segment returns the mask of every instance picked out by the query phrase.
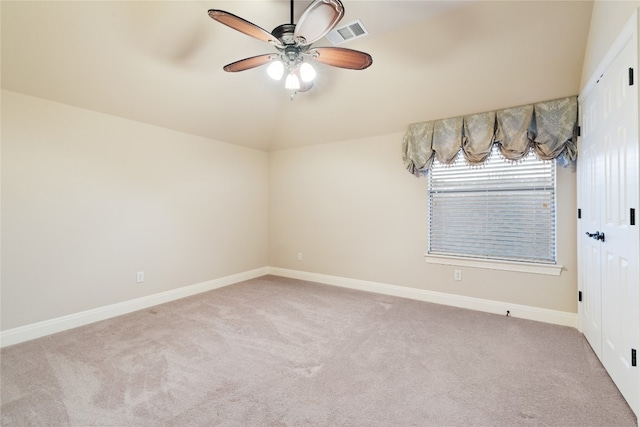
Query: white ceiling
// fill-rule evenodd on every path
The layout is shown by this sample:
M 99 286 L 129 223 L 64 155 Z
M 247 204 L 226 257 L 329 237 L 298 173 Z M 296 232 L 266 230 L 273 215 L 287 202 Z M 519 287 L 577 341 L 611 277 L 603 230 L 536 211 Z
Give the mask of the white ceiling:
M 344 70 L 320 65 L 314 89 L 291 98 L 287 90 L 267 77 L 264 66 L 239 73 L 225 73 L 221 66 L 239 59 L 273 51 L 271 47 L 209 19 L 207 9 L 222 9 L 244 18 L 269 31 L 280 24 L 289 22 L 289 2 L 280 0 L 253 1 L 91 1 L 1 1 L 2 88 L 63 103 L 257 149 L 272 150 L 379 135 L 403 131 L 409 123 L 485 111 L 577 94 L 591 11 L 591 1 L 343 1 L 346 12 L 342 25 L 360 18 L 371 35 L 341 46 L 371 53 L 374 65 L 363 71 Z M 295 1 L 296 20 L 310 1 Z M 332 45 L 326 39 L 313 46 Z

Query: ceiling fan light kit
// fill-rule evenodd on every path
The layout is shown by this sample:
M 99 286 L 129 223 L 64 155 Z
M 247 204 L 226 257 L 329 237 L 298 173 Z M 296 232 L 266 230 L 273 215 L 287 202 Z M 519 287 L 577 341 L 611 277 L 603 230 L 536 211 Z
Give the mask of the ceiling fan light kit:
M 286 71 L 285 88 L 294 91 L 294 93 L 307 91 L 313 87 L 313 81 L 318 74 L 310 62 L 314 61 L 327 65 L 346 69 L 361 70 L 368 68 L 372 63 L 371 55 L 356 50 L 336 47 L 324 47 L 312 48 L 311 45 L 325 36 L 337 25 L 344 15 L 344 6 L 340 0 L 314 0 L 303 12 L 297 24 L 293 24 L 293 0 L 291 0 L 291 23 L 279 25 L 270 33 L 254 24 L 226 11 L 212 9 L 207 12 L 211 18 L 227 26 L 252 37 L 273 45 L 277 50 L 278 54 L 265 54 L 243 59 L 226 65 L 222 68 L 228 72 L 238 72 L 268 64 L 267 72 L 270 77 L 276 80 L 281 80 Z
M 280 80 L 282 77 L 284 73 L 284 63 L 279 60 L 273 60 L 267 69 L 267 72 L 270 77 L 275 80 Z
M 300 72 L 301 78 L 303 81 L 308 83 L 313 81 L 315 78 L 317 74 L 315 70 L 311 65 L 311 64 L 305 62 L 300 65 Z
M 300 81 L 296 75 L 292 73 L 290 73 L 289 75 L 288 73 L 285 83 L 285 88 L 292 90 L 299 90 L 300 88 Z

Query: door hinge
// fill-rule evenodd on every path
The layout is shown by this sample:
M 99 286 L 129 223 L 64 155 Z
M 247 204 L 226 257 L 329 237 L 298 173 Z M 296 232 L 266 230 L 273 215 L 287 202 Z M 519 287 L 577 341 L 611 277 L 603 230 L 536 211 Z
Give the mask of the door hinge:
M 633 68 L 629 68 L 629 84 L 630 86 L 634 85 L 634 70 Z
M 636 225 L 635 214 L 635 210 L 634 208 L 630 208 L 630 225 Z
M 637 366 L 637 360 L 636 353 L 636 349 L 631 349 L 631 366 Z
M 582 136 L 581 135 L 581 126 L 577 125 L 576 127 L 575 125 L 574 133 L 576 137 Z
M 582 291 L 579 291 L 578 294 L 578 301 L 581 302 L 582 302 Z
M 577 215 L 578 219 L 581 219 L 581 210 L 582 209 L 578 208 L 578 212 Z

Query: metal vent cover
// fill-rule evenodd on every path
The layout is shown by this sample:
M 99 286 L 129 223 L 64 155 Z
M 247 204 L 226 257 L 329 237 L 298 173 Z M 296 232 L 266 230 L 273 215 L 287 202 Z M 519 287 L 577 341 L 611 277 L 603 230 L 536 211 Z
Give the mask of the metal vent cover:
M 327 34 L 327 38 L 334 44 L 332 45 L 338 45 L 354 39 L 363 37 L 369 34 L 361 21 L 358 20 L 345 25 L 335 28 Z

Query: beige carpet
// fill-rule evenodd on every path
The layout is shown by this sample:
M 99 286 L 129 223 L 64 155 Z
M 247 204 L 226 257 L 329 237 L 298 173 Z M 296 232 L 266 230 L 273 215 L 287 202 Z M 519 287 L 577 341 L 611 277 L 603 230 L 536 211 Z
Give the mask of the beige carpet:
M 580 333 L 570 328 L 271 276 L 267 276 L 1 350 L 1 421 L 4 426 L 510 426 L 637 426 L 636 419 Z

